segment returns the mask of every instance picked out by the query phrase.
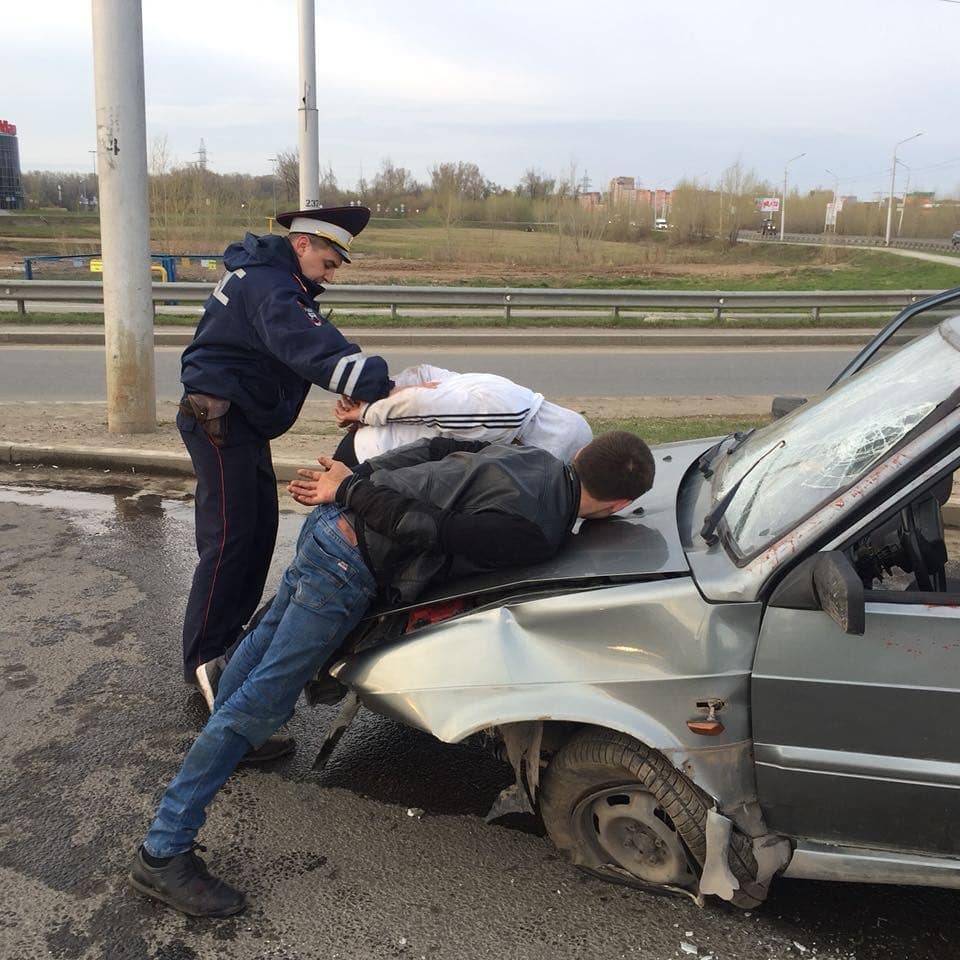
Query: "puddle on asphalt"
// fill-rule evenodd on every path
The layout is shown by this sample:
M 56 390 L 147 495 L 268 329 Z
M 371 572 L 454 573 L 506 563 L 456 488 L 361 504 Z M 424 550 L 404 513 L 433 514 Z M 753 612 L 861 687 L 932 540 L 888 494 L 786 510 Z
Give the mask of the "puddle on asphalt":
M 85 533 L 93 535 L 105 535 L 120 522 L 135 522 L 148 518 L 193 525 L 194 509 L 192 500 L 180 500 L 160 496 L 154 493 L 120 486 L 92 491 L 7 484 L 0 484 L 0 501 L 66 512 L 72 523 Z M 303 518 L 299 513 L 281 512 L 280 525 L 282 531 L 298 530 Z
M 109 491 L 94 492 L 9 485 L 0 485 L 0 501 L 56 510 L 66 511 L 74 524 L 86 533 L 97 535 L 106 533 L 116 520 L 147 516 L 168 516 L 172 519 L 187 520 L 192 519 L 192 505 L 172 500 L 166 500 L 153 495 L 147 495 L 125 488 L 115 488 Z

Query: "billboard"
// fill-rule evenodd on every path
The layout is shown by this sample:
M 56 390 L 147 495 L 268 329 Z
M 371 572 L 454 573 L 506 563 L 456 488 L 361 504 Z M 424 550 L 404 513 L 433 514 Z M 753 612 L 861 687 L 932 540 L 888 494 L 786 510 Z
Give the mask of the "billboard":
M 778 213 L 780 209 L 780 197 L 767 197 L 759 199 L 759 208 L 762 213 Z

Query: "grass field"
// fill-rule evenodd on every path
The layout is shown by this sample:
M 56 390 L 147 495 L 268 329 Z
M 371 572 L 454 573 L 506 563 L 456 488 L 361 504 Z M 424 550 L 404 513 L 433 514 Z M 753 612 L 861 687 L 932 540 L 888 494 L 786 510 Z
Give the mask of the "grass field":
M 615 429 L 628 431 L 642 437 L 650 444 L 728 435 L 734 432 L 758 427 L 770 422 L 770 417 L 728 416 L 692 417 L 661 418 L 653 417 L 605 418 L 587 418 L 595 434 Z
M 457 226 L 450 228 L 395 221 L 373 222 L 357 241 L 355 263 L 343 271 L 342 282 L 369 283 L 567 287 L 690 290 L 819 290 L 944 289 L 960 284 L 960 256 L 956 265 L 917 260 L 874 250 L 772 243 L 727 245 L 716 241 L 684 246 L 665 234 L 634 242 L 575 240 L 549 229 L 531 232 L 501 227 Z M 32 255 L 93 253 L 99 249 L 98 222 L 94 215 L 0 217 L 0 276 L 22 276 L 22 257 Z M 194 224 L 174 250 L 164 245 L 159 232 L 154 238 L 154 252 L 211 254 L 247 230 L 265 231 L 265 223 L 236 220 L 209 225 Z M 34 272 L 37 279 L 61 279 L 88 276 L 84 269 L 40 264 Z M 202 277 L 185 275 L 182 279 L 209 279 L 209 270 Z

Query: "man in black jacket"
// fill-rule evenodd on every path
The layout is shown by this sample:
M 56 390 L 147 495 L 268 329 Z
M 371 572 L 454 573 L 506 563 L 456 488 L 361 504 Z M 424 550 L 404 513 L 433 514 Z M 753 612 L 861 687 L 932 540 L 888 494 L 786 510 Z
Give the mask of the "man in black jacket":
M 336 461 L 320 457 L 324 472 L 300 470 L 301 478 L 289 485 L 296 501 L 317 507 L 307 518 L 299 536 L 296 559 L 285 572 L 276 597 L 258 625 L 242 640 L 221 678 L 213 714 L 162 797 L 153 822 L 130 871 L 130 884 L 138 891 L 190 915 L 225 917 L 244 909 L 244 894 L 209 874 L 193 848 L 207 806 L 246 752 L 263 744 L 292 714 L 301 689 L 337 650 L 376 596 L 389 601 L 411 600 L 428 584 L 491 568 L 544 561 L 555 555 L 579 518 L 601 519 L 625 507 L 652 486 L 655 462 L 645 443 L 633 434 L 617 431 L 595 438 L 567 465 L 540 449 L 433 438 L 403 447 L 351 469 Z
M 312 383 L 332 392 L 372 402 L 388 395 L 393 385 L 383 358 L 365 355 L 322 316 L 315 301 L 342 263 L 349 262 L 349 245 L 370 219 L 368 208 L 342 206 L 282 214 L 276 219 L 291 231 L 287 237 L 249 235 L 224 252 L 225 273 L 207 302 L 195 336 L 182 355 L 183 398 L 177 424 L 196 471 L 195 521 L 198 561 L 184 618 L 183 649 L 185 680 L 198 685 L 212 710 L 217 659 L 233 644 L 260 601 L 274 547 L 278 520 L 277 485 L 268 442 L 293 426 Z

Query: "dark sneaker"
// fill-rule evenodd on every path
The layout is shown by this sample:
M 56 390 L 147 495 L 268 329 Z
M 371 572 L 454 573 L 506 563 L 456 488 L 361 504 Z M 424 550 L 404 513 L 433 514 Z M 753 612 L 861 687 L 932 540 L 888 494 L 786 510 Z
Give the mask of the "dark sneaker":
M 240 765 L 250 765 L 272 761 L 289 754 L 296 748 L 296 742 L 293 737 L 276 736 L 271 737 L 258 748 L 250 750 L 240 761 Z
M 145 861 L 142 846 L 137 855 L 128 876 L 129 884 L 141 894 L 164 903 L 185 914 L 192 916 L 223 918 L 239 913 L 246 907 L 245 894 L 210 874 L 204 862 L 192 849 L 169 859 L 162 866 L 152 867 Z M 195 843 L 199 849 L 206 849 Z
M 208 709 L 212 714 L 217 693 L 219 682 L 226 665 L 226 662 L 222 656 L 201 664 L 195 670 L 196 683 L 208 705 Z

